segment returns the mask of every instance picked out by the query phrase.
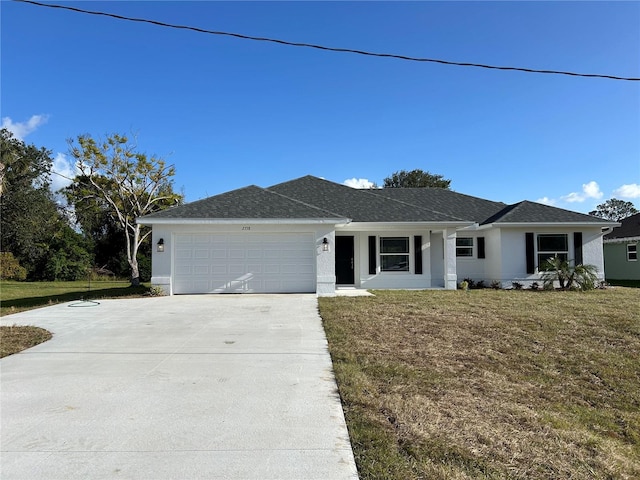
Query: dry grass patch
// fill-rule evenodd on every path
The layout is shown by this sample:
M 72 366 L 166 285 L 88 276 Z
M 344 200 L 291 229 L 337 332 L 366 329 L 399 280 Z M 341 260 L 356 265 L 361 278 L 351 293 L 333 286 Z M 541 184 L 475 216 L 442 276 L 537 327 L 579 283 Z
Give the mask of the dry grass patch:
M 640 290 L 620 288 L 592 292 L 468 291 L 375 292 L 377 297 L 320 298 L 320 305 L 361 478 L 370 479 L 573 478 L 640 478 Z
M 31 326 L 0 326 L 0 358 L 17 353 L 23 350 L 34 346 L 49 340 L 52 336 L 50 332 L 42 328 Z

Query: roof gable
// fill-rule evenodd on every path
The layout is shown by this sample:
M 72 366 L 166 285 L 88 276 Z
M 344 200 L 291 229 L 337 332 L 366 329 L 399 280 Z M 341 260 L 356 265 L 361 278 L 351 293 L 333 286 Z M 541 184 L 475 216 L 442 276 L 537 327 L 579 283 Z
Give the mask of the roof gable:
M 269 190 L 306 203 L 315 205 L 348 217 L 354 222 L 466 222 L 462 219 L 413 204 L 378 195 L 367 189 L 357 189 L 325 180 L 312 176 L 306 176 L 269 187 Z
M 428 188 L 387 188 L 370 190 L 376 194 L 434 210 L 458 218 L 479 223 L 506 207 L 506 204 L 458 193 L 447 189 L 426 187 Z
M 301 219 L 318 218 L 339 219 L 343 217 L 281 195 L 277 193 L 253 185 L 175 207 L 142 217 L 143 220 L 164 219 Z
M 500 223 L 586 223 L 597 225 L 607 224 L 612 222 L 595 217 L 589 215 L 529 201 L 523 201 L 512 205 L 509 205 L 491 217 L 482 222 L 483 224 Z

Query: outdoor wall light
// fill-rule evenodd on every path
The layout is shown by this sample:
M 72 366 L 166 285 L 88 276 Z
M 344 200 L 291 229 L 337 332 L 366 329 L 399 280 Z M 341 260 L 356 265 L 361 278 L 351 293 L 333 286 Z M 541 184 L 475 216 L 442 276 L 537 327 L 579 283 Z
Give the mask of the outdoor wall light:
M 157 251 L 160 252 L 164 252 L 164 239 L 162 238 L 160 238 L 157 243 Z
M 327 238 L 325 237 L 324 236 L 322 243 L 322 247 L 323 251 L 328 251 L 329 249 L 329 243 Z

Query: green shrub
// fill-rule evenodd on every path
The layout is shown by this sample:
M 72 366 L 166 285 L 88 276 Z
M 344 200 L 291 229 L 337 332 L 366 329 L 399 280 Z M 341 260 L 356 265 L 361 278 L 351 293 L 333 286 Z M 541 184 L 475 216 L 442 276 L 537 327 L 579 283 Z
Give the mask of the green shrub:
M 11 280 L 24 281 L 26 278 L 27 272 L 25 268 L 20 265 L 18 260 L 9 252 L 0 252 L 0 279 L 7 280 Z
M 560 259 L 557 255 L 546 261 L 543 267 L 544 271 L 541 275 L 545 289 L 552 289 L 557 281 L 561 290 L 593 290 L 597 284 L 597 268 L 593 265 L 578 265 L 572 266 L 568 261 Z

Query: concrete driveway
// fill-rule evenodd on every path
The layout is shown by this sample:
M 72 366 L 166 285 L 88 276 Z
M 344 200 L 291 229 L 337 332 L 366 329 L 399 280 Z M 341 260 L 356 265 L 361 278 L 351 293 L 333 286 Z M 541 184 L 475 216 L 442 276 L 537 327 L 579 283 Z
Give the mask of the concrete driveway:
M 51 341 L 1 360 L 1 475 L 2 480 L 33 479 L 356 479 L 357 474 L 315 295 L 201 295 L 101 301 L 98 306 L 62 304 L 3 317 L 1 325 L 37 325 L 55 334 Z

